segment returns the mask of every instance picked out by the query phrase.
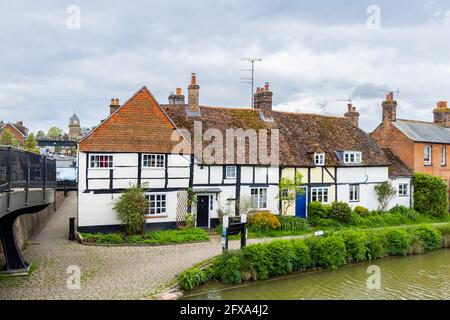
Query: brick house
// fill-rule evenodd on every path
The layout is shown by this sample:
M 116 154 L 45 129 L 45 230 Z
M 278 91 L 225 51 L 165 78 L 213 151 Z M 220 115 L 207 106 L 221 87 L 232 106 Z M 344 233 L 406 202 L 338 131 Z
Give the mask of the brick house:
M 29 129 L 24 126 L 22 121 L 19 121 L 14 124 L 12 123 L 0 123 L 0 136 L 6 130 L 13 134 L 19 143 L 20 146 L 23 146 L 27 135 L 28 134 L 28 130 Z
M 450 151 L 450 109 L 447 105 L 447 101 L 439 101 L 436 107 L 433 111 L 434 121 L 430 122 L 401 119 L 397 119 L 396 114 L 397 103 L 393 97 L 393 92 L 386 95 L 386 100 L 382 102 L 382 123 L 370 134 L 382 148 L 388 148 L 394 153 L 414 172 L 426 173 L 441 177 L 450 183 L 450 169 L 448 155 Z

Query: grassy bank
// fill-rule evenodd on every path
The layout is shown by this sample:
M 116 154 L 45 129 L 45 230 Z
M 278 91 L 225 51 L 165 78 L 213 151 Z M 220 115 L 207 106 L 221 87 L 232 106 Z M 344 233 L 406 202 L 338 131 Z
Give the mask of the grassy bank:
M 450 247 L 450 223 L 435 227 L 430 225 L 384 228 L 375 230 L 353 229 L 325 233 L 323 237 L 309 237 L 305 239 L 283 240 L 277 240 L 267 243 L 250 245 L 240 250 L 235 250 L 214 258 L 208 266 L 201 270 L 195 267 L 187 270 L 178 275 L 177 279 L 181 288 L 186 291 L 212 280 L 218 280 L 224 283 L 236 283 L 252 280 L 264 280 L 274 276 L 315 268 L 335 269 L 345 264 L 377 259 L 389 256 L 404 256 L 410 254 L 421 254 L 425 252 Z
M 81 234 L 86 243 L 107 244 L 149 244 L 156 245 L 185 243 L 210 240 L 206 231 L 200 228 L 187 228 L 185 229 L 167 230 L 143 233 L 143 235 L 133 235 L 127 236 L 121 233 L 113 233 L 107 234 L 95 233 L 97 234 L 85 233 Z

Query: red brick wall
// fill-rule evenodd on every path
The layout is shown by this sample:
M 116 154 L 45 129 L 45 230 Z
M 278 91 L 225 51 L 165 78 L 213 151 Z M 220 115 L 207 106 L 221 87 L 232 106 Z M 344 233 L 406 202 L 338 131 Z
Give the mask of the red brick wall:
M 442 144 L 420 143 L 416 142 L 414 146 L 414 171 L 418 172 L 431 174 L 436 176 L 440 176 L 449 182 L 450 176 L 450 145 L 446 145 L 446 164 L 441 166 L 441 148 Z M 432 154 L 431 158 L 432 162 L 432 165 L 424 165 L 424 145 L 432 145 Z

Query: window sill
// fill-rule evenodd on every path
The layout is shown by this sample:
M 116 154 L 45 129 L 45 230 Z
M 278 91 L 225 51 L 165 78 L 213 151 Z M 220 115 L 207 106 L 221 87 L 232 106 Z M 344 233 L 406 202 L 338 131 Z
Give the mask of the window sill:
M 153 219 L 166 218 L 169 216 L 167 215 L 147 215 L 146 214 L 145 219 Z
M 409 197 L 409 194 L 405 194 L 407 195 L 399 195 L 399 197 Z
M 141 170 L 163 170 L 166 168 L 164 167 L 143 167 L 142 165 Z
M 89 167 L 89 170 L 109 170 L 114 169 L 114 167 L 104 168 L 95 168 Z

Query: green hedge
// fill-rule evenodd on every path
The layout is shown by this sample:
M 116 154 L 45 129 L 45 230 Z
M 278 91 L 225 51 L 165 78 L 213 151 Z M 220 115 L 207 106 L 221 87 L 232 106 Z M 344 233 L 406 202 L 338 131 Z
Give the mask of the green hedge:
M 277 216 L 280 222 L 281 226 L 280 230 L 289 231 L 295 231 L 293 232 L 307 230 L 307 223 L 305 219 L 294 217 L 296 216 Z
M 413 181 L 414 191 L 414 208 L 421 213 L 426 214 L 430 214 L 436 216 L 443 216 L 448 214 L 448 187 L 446 183 L 442 178 L 426 174 L 417 173 L 414 177 Z
M 145 233 L 142 235 L 136 235 L 126 236 L 120 233 L 103 234 L 99 233 L 92 234 L 88 233 L 82 233 L 82 236 L 87 243 L 108 244 L 122 244 L 126 243 L 133 244 L 169 244 L 184 243 L 209 240 L 208 234 L 204 229 L 198 228 L 188 228 L 184 229 L 166 230 Z
M 371 230 L 347 230 L 340 232 L 327 233 L 321 237 L 309 237 L 305 239 L 278 240 L 270 242 L 250 245 L 240 250 L 234 250 L 217 257 L 214 262 L 203 271 L 195 268 L 184 271 L 178 277 L 180 287 L 185 290 L 201 285 L 212 279 L 218 279 L 225 283 L 237 283 L 250 280 L 264 280 L 274 276 L 307 269 L 313 267 L 321 267 L 331 269 L 335 269 L 349 262 L 356 262 L 375 259 L 390 256 L 399 256 L 433 250 L 450 245 L 450 223 L 436 227 L 429 225 L 423 225 L 416 227 L 405 227 Z

